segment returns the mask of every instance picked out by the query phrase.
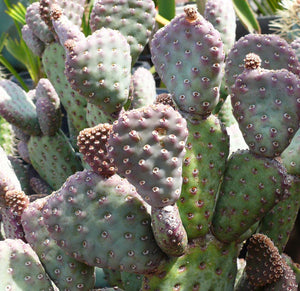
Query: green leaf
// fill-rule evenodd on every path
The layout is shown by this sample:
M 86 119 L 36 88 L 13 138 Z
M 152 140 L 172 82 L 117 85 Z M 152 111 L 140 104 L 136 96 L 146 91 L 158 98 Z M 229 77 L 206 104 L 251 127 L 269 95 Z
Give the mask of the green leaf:
M 2 33 L 1 37 L 0 38 L 0 53 L 1 53 L 5 46 L 6 39 L 8 38 L 8 34 L 6 33 Z
M 168 20 L 172 20 L 175 16 L 175 0 L 158 0 L 158 11 L 160 15 Z
M 251 33 L 261 33 L 261 29 L 259 24 L 253 11 L 247 0 L 233 0 L 235 11 L 237 15 L 241 22 L 247 30 Z
M 18 2 L 17 4 L 13 4 L 12 6 L 9 6 L 7 11 L 6 12 L 12 19 L 16 21 L 22 25 L 25 25 L 26 23 L 25 14 L 26 16 L 26 9 L 22 3 Z

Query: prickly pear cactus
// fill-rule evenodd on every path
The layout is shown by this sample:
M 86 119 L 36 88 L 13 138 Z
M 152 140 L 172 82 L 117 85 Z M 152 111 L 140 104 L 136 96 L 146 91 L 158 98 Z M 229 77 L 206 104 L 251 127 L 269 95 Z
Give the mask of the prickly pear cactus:
M 45 74 L 28 93 L 11 81 L 0 79 L 0 116 L 12 125 L 15 144 L 11 157 L 0 147 L 0 290 L 110 290 L 138 291 L 147 290 L 216 291 L 264 290 L 297 291 L 300 269 L 284 252 L 299 211 L 299 172 L 300 66 L 296 51 L 297 43 L 290 44 L 276 35 L 247 35 L 236 41 L 234 32 L 235 20 L 231 1 L 197 1 L 201 16 L 194 5 L 184 7 L 184 11 L 163 27 L 154 31 L 154 19 L 161 21 L 152 0 L 99 0 L 95 1 L 73 0 L 39 0 L 28 7 L 26 14 L 27 24 L 22 28 L 23 38 L 34 52 L 41 57 Z M 152 32 L 150 50 L 154 67 L 150 69 L 138 68 L 136 60 L 148 41 Z M 159 83 L 166 86 L 158 96 L 155 86 Z
M 37 255 L 29 245 L 20 240 L 7 239 L 0 242 L 0 250 L 1 248 L 0 257 L 2 262 L 0 266 L 1 274 L 5 274 L 5 276 L 1 276 L 0 287 L 3 290 L 28 290 L 32 289 L 39 290 L 58 290 L 51 282 L 42 265 Z
M 137 1 L 135 0 L 122 1 L 110 0 L 95 0 L 90 17 L 90 26 L 92 31 L 95 31 L 103 27 L 105 27 L 120 31 L 129 43 L 132 59 L 132 64 L 135 63 L 149 40 L 151 33 L 154 28 L 156 11 L 152 0 Z
M 52 238 L 56 240 L 58 245 L 77 260 L 89 265 L 138 273 L 149 273 L 156 269 L 164 255 L 155 242 L 151 228 L 151 219 L 146 207 L 134 187 L 126 180 L 114 175 L 107 179 L 100 176 L 93 172 L 87 170 L 71 175 L 61 189 L 53 193 L 46 202 L 42 210 L 44 222 Z
M 100 107 L 108 114 L 120 111 L 123 105 L 127 102 L 129 93 L 131 60 L 130 48 L 124 36 L 118 31 L 106 28 L 102 28 L 80 41 L 76 42 L 72 39 L 65 43 L 66 51 L 66 68 L 65 73 L 71 85 L 71 87 L 83 96 L 90 102 Z
M 161 104 L 157 104 L 126 112 L 120 115 L 119 119 L 113 124 L 112 133 L 108 140 L 108 156 L 113 159 L 119 173 L 125 176 L 127 180 L 133 184 L 147 203 L 155 207 L 162 207 L 173 204 L 177 201 L 180 195 L 182 180 L 182 163 L 185 152 L 185 143 L 188 133 L 185 119 L 176 111 L 172 107 Z
M 233 290 L 234 280 L 237 270 L 235 261 L 238 253 L 238 249 L 235 243 L 228 244 L 224 244 L 215 239 L 214 237 L 208 234 L 205 239 L 200 239 L 193 241 L 189 244 L 189 248 L 185 255 L 178 258 L 171 258 L 154 274 L 146 275 L 143 281 L 142 290 L 183 290 Z
M 181 111 L 196 117 L 200 115 L 209 115 L 219 101 L 219 89 L 223 73 L 222 70 L 225 55 L 223 49 L 223 44 L 220 38 L 220 33 L 194 9 L 190 8 L 186 8 L 185 13 L 176 17 L 167 25 L 158 31 L 154 36 L 151 42 L 151 48 L 152 60 L 158 73 Z

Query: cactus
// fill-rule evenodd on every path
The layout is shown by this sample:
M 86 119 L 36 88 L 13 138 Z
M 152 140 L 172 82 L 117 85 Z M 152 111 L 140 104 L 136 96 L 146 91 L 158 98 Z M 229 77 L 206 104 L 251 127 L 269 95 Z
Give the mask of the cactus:
M 299 267 L 284 253 L 299 210 L 299 173 L 300 64 L 293 46 L 277 35 L 247 35 L 234 43 L 233 17 L 221 24 L 232 11 L 220 1 L 207 1 L 201 16 L 194 6 L 188 6 L 168 24 L 157 30 L 153 30 L 156 12 L 151 0 L 100 0 L 89 3 L 79 0 L 67 1 L 41 0 L 32 4 L 27 10 L 23 36 L 41 58 L 45 74 L 31 91 L 25 92 L 16 84 L 5 79 L 0 80 L 0 115 L 12 128 L 16 145 L 10 156 L 0 147 L 0 212 L 1 216 L 0 247 L 0 285 L 3 289 L 26 290 L 30 288 L 48 290 L 122 290 L 129 291 L 152 290 L 296 290 L 299 279 Z M 151 32 L 150 50 L 154 67 L 151 71 L 144 68 L 136 68 L 138 56 L 149 40 Z M 153 74 L 154 68 L 166 87 L 165 94 L 156 95 Z
M 158 73 L 181 111 L 197 118 L 198 116 L 209 115 L 219 101 L 219 92 L 220 82 L 222 78 L 222 69 L 224 61 L 224 57 L 223 44 L 220 38 L 220 33 L 206 20 L 196 11 L 192 9 L 186 8 L 186 13 L 175 18 L 166 26 L 155 34 L 151 43 L 152 60 Z
M 103 27 L 109 28 L 120 31 L 127 40 L 130 46 L 130 50 L 132 59 L 132 65 L 137 61 L 138 57 L 141 53 L 149 40 L 152 31 L 154 27 L 155 21 L 154 19 L 156 12 L 153 1 L 149 0 L 140 1 L 130 0 L 126 1 L 106 0 L 95 0 L 90 17 L 90 26 L 92 31 L 95 31 Z
M 283 9 L 278 9 L 276 12 L 277 19 L 272 20 L 269 25 L 270 29 L 275 33 L 279 35 L 283 38 L 290 42 L 294 40 L 296 38 L 300 36 L 299 31 L 299 20 L 298 16 L 300 9 L 300 5 L 299 1 L 295 0 L 284 0 L 280 3 Z

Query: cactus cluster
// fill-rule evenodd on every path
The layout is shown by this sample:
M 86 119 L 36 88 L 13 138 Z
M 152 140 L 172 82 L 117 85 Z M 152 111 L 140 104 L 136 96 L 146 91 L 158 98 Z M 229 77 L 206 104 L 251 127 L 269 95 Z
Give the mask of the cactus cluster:
M 29 5 L 26 15 L 26 24 L 22 29 L 24 40 L 41 59 L 46 76 L 40 79 L 36 87 L 27 93 L 10 80 L 0 79 L 0 115 L 13 129 L 16 153 L 8 154 L 0 146 L 0 211 L 1 215 L 0 266 L 0 289 L 7 290 L 136 290 L 298 290 L 300 268 L 284 252 L 300 207 L 300 122 L 300 66 L 296 50 L 287 41 L 276 35 L 247 35 L 235 41 L 235 18 L 232 1 L 207 1 L 203 15 L 193 6 L 188 6 L 168 24 L 159 29 L 155 28 L 156 11 L 152 0 L 131 0 L 63 1 L 41 0 Z M 157 95 L 154 77 L 148 69 L 134 67 L 147 42 L 149 44 L 153 66 L 169 92 Z M 86 36 L 81 29 L 84 12 L 89 18 L 90 33 Z

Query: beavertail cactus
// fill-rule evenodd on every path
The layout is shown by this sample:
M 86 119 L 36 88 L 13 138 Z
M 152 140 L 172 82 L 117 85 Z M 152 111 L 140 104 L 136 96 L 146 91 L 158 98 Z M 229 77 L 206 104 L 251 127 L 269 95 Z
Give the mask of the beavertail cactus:
M 91 35 L 78 42 L 70 40 L 65 43 L 67 53 L 66 60 L 66 75 L 71 85 L 71 87 L 83 96 L 90 102 L 100 107 L 108 114 L 119 112 L 124 104 L 127 102 L 129 93 L 131 60 L 130 48 L 124 36 L 119 31 L 105 28 L 96 31 Z
M 295 134 L 289 145 L 282 153 L 280 157 L 283 164 L 286 168 L 289 174 L 296 175 L 300 175 L 300 129 L 298 129 L 298 130 Z
M 72 257 L 66 254 L 49 235 L 44 222 L 41 211 L 48 198 L 46 197 L 32 202 L 22 215 L 22 223 L 24 227 L 25 235 L 26 240 L 37 254 L 48 275 L 55 284 L 60 290 L 72 289 L 76 290 L 85 289 L 89 289 L 94 287 L 94 268 L 79 262 Z
M 129 98 L 131 101 L 130 108 L 132 109 L 136 109 L 145 106 L 153 104 L 155 100 L 156 96 L 156 87 L 154 78 L 151 72 L 145 68 L 141 67 L 138 67 L 132 75 L 130 89 Z
M 12 190 L 22 190 L 20 182 L 17 177 L 11 163 L 2 147 L 0 147 L 0 158 L 1 162 L 0 175 L 0 207 L 4 205 L 5 205 L 5 195 L 7 191 Z
M 39 39 L 33 32 L 29 27 L 27 24 L 23 26 L 21 31 L 22 33 L 22 37 L 25 42 L 32 52 L 38 56 L 41 57 L 44 51 L 45 47 L 45 46 L 44 42 Z
M 40 135 L 41 131 L 38 120 L 35 105 L 31 99 L 25 91 L 21 89 L 18 85 L 13 82 L 9 80 L 2 79 L 0 82 L 0 113 L 7 121 L 23 130 L 25 132 L 30 135 Z
M 60 100 L 52 84 L 48 79 L 43 78 L 38 81 L 35 95 L 37 99 L 36 104 L 36 108 L 37 116 L 42 133 L 45 135 L 53 136 L 57 133 L 61 126 L 62 120 L 62 114 L 60 104 Z
M 20 240 L 5 239 L 7 240 L 0 241 L 0 257 L 1 261 L 0 270 L 1 274 L 5 274 L 5 276 L 1 276 L 0 285 L 0 289 L 5 290 L 58 290 L 51 282 L 42 265 L 37 255 L 29 245 Z
M 142 200 L 132 185 L 126 180 L 114 175 L 106 179 L 95 173 L 86 170 L 72 175 L 60 189 L 49 197 L 42 210 L 44 222 L 52 238 L 56 240 L 58 245 L 77 260 L 89 265 L 137 273 L 149 273 L 156 269 L 164 255 L 156 244 L 151 227 L 151 218 Z
M 229 291 L 233 290 L 234 280 L 237 271 L 236 260 L 238 252 L 238 246 L 234 243 L 228 244 L 224 244 L 217 240 L 212 235 L 207 235 L 205 238 L 191 241 L 188 249 L 185 255 L 178 258 L 173 257 L 166 262 L 153 274 L 145 275 L 143 282 L 142 289 L 143 291 L 150 290 L 156 290 L 160 291 L 167 290 L 204 290 Z
M 44 76 L 36 82 L 37 86 L 27 93 L 11 81 L 0 79 L 0 116 L 10 125 L 13 132 L 11 157 L 0 148 L 0 241 L 0 290 L 79 290 L 170 291 L 199 291 L 296 290 L 300 275 L 300 268 L 283 253 L 296 220 L 300 205 L 299 182 L 300 67 L 296 42 L 291 45 L 277 35 L 249 34 L 234 42 L 235 18 L 232 1 L 197 0 L 202 16 L 192 4 L 163 27 L 155 31 L 149 47 L 154 67 L 150 69 L 140 68 L 137 60 L 153 32 L 154 20 L 164 20 L 157 13 L 152 0 L 41 0 L 29 5 L 22 37 L 42 60 Z M 156 84 L 166 85 L 161 94 L 157 95 Z
M 205 4 L 204 16 L 206 20 L 213 24 L 214 28 L 220 32 L 221 38 L 224 45 L 224 50 L 226 55 L 232 47 L 235 41 L 236 33 L 236 17 L 234 8 L 232 0 L 207 0 Z
M 285 69 L 277 70 L 268 70 L 260 67 L 261 60 L 256 54 L 248 54 L 245 59 L 245 69 L 236 79 L 234 84 L 231 88 L 231 97 L 233 108 L 233 113 L 238 122 L 244 138 L 251 152 L 267 157 L 275 157 L 280 155 L 289 144 L 299 127 L 300 113 L 300 81 L 297 75 Z
M 141 1 L 131 0 L 122 1 L 112 0 L 95 0 L 90 17 L 90 26 L 92 31 L 95 31 L 104 27 L 120 31 L 130 45 L 130 49 L 133 65 L 136 61 L 147 43 L 154 28 L 156 11 L 152 0 L 145 0 Z
M 245 150 L 233 153 L 228 161 L 220 191 L 219 197 L 216 206 L 212 223 L 214 235 L 220 240 L 226 242 L 230 242 L 236 240 L 254 224 L 263 217 L 266 213 L 272 209 L 279 200 L 283 199 L 283 190 L 286 185 L 286 173 L 284 167 L 274 160 L 260 157 Z
M 53 43 L 46 48 L 43 54 L 42 62 L 45 68 L 45 72 L 48 78 L 52 84 L 60 99 L 61 104 L 63 105 L 67 113 L 67 115 L 71 125 L 75 128 L 77 132 L 89 126 L 86 120 L 86 110 L 87 102 L 85 98 L 72 89 L 70 84 L 67 79 L 64 73 L 65 67 L 65 59 L 66 55 L 65 51 L 63 47 L 57 43 Z
M 233 85 L 238 75 L 242 73 L 244 69 L 244 60 L 247 54 L 253 53 L 259 56 L 261 60 L 261 67 L 265 69 L 274 70 L 286 69 L 297 75 L 300 73 L 300 65 L 295 52 L 289 44 L 283 39 L 276 35 L 254 34 L 248 34 L 237 41 L 231 49 L 226 59 L 225 68 L 225 76 L 226 84 L 230 93 L 231 86 Z
M 59 7 L 63 10 L 63 14 L 69 19 L 71 24 L 74 26 L 80 27 L 82 23 L 82 19 L 84 12 L 85 0 L 74 0 L 70 1 L 64 0 L 56 1 L 58 0 L 40 0 L 39 3 L 39 13 L 41 18 L 47 25 L 50 30 L 53 31 L 53 28 L 51 18 L 51 9 L 53 5 L 59 5 Z
M 193 8 L 186 8 L 184 13 L 173 19 L 169 24 L 162 28 L 155 34 L 151 43 L 151 48 L 152 60 L 158 73 L 181 111 L 194 117 L 198 117 L 204 115 L 209 115 L 219 101 L 219 89 L 222 77 L 222 69 L 224 61 L 224 57 L 223 44 L 220 38 L 220 33 Z
M 60 129 L 55 135 L 51 136 L 46 135 L 40 136 L 31 136 L 31 137 L 28 143 L 28 147 L 30 159 L 33 166 L 42 178 L 55 190 L 60 188 L 67 178 L 69 176 L 73 174 L 77 171 L 82 170 L 82 166 L 79 159 L 76 154 L 76 153 L 64 133 Z
M 225 170 L 225 165 L 228 155 L 229 150 L 227 134 L 217 117 L 211 114 L 208 118 L 198 121 L 187 122 L 188 126 L 189 134 L 186 144 L 186 152 L 183 163 L 183 172 L 182 170 L 183 183 L 179 201 L 177 202 L 182 220 L 188 234 L 189 238 L 196 238 L 204 235 L 208 233 L 211 225 L 213 215 L 220 184 Z
M 51 16 L 53 28 L 58 38 L 61 45 L 64 46 L 65 42 L 70 39 L 75 41 L 79 41 L 85 38 L 84 34 L 81 32 L 80 27 L 73 25 L 72 26 L 72 22 L 65 14 L 64 16 L 63 11 L 61 7 L 57 4 L 53 4 L 51 7 Z
M 26 22 L 28 26 L 31 30 L 42 42 L 46 43 L 50 43 L 54 40 L 54 36 L 52 32 L 51 32 L 46 24 L 42 19 L 39 12 L 39 6 L 40 8 L 39 2 L 33 2 L 33 3 L 29 5 L 26 11 Z
M 271 211 L 265 215 L 261 221 L 259 226 L 258 231 L 266 235 L 270 238 L 281 253 L 284 251 L 290 235 L 293 229 L 300 207 L 300 181 L 299 177 L 295 176 L 288 176 L 289 181 L 289 185 L 287 190 L 286 197 L 273 207 Z
M 161 208 L 152 207 L 151 210 L 152 228 L 158 245 L 164 252 L 170 256 L 178 257 L 184 254 L 187 249 L 188 243 L 188 239 L 187 234 L 183 226 L 178 209 L 177 204 L 173 205 L 169 205 Z
M 185 119 L 169 105 L 158 104 L 131 110 L 121 114 L 118 120 L 114 122 L 111 135 L 108 140 L 108 152 L 109 156 L 117 167 L 117 171 L 136 187 L 138 192 L 149 205 L 156 207 L 162 207 L 173 204 L 177 201 L 180 195 L 182 182 L 182 163 L 185 152 L 185 143 L 188 133 Z

